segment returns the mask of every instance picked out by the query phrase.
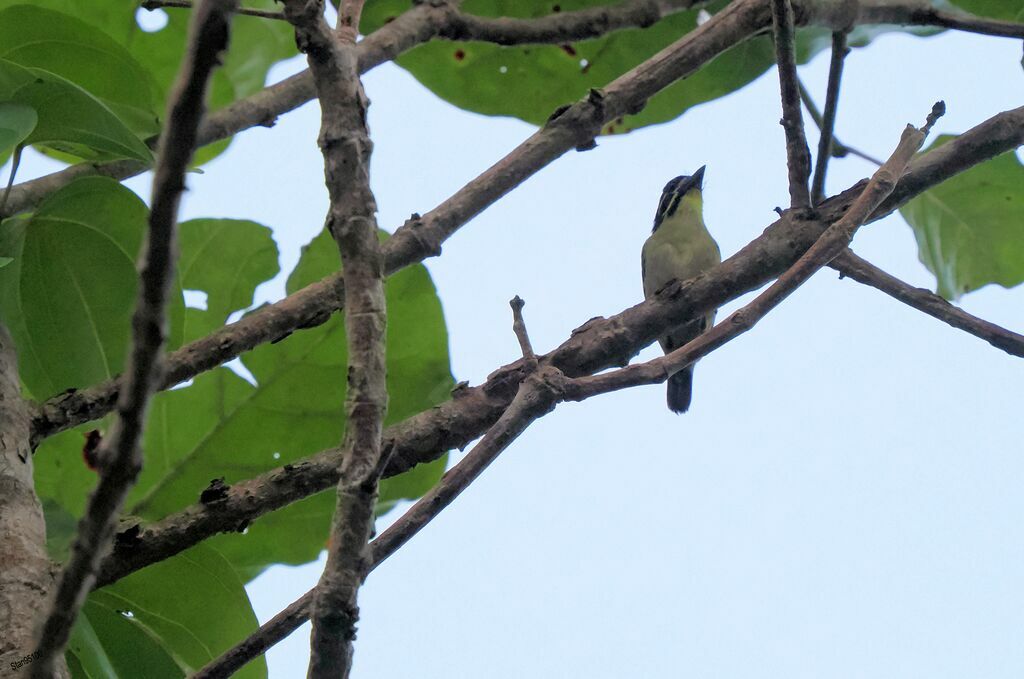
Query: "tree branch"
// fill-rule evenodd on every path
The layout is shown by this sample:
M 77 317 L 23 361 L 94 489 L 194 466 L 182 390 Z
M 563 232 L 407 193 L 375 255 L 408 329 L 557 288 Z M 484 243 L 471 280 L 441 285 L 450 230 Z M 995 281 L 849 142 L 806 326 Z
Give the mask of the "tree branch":
M 17 671 L 36 644 L 36 619 L 28 612 L 44 609 L 54 581 L 46 548 L 46 528 L 42 508 L 33 483 L 33 464 L 29 442 L 29 410 L 21 395 L 21 386 L 14 343 L 6 327 L 0 322 L 0 631 L 0 666 Z M 61 663 L 61 676 L 68 676 L 68 668 Z
M 227 44 L 230 16 L 236 0 L 201 0 L 192 19 L 185 59 L 168 107 L 167 124 L 158 150 L 147 236 L 140 259 L 139 290 L 132 325 L 132 344 L 125 370 L 128 379 L 117 403 L 118 416 L 99 451 L 100 477 L 80 522 L 74 544 L 39 638 L 31 675 L 37 679 L 49 679 L 69 637 L 72 626 L 88 592 L 92 589 L 98 564 L 109 549 L 121 507 L 142 468 L 141 439 L 149 401 L 159 382 L 162 367 L 160 361 L 166 337 L 166 304 L 175 266 L 175 236 L 179 197 L 184 188 L 184 175 L 195 147 L 196 133 L 202 114 L 208 80 Z
M 820 205 L 817 219 L 796 218 L 791 212 L 765 229 L 763 234 L 706 275 L 666 289 L 659 295 L 611 317 L 595 319 L 576 330 L 566 342 L 539 360 L 552 364 L 570 376 L 587 375 L 625 362 L 671 327 L 758 288 L 788 268 L 833 223 L 838 221 L 865 187 L 863 181 Z M 217 533 L 239 531 L 260 516 L 337 484 L 341 450 L 331 449 L 232 486 L 223 501 L 208 505 L 201 502 L 152 524 L 132 524 L 119 534 L 114 553 L 104 562 L 98 582 L 101 586 L 177 553 Z M 510 403 L 524 374 L 521 361 L 497 369 L 481 386 L 456 389 L 451 400 L 386 429 L 383 443 L 394 450 L 384 476 L 391 477 L 475 440 L 493 424 Z M 915 159 L 890 196 L 870 217 L 872 221 L 883 217 L 923 191 L 972 166 L 1024 144 L 1024 107 L 999 114 L 953 140 Z
M 849 52 L 846 33 L 842 31 L 832 33 L 832 49 L 824 115 L 819 126 L 820 136 L 811 191 L 811 205 L 818 205 L 824 197 L 824 188 L 828 162 L 831 157 L 843 65 L 846 56 Z M 798 88 L 802 90 L 802 84 L 798 81 Z
M 977 317 L 955 306 L 931 291 L 914 287 L 878 268 L 859 257 L 850 250 L 846 250 L 835 258 L 829 265 L 844 277 L 848 277 L 858 282 L 875 288 L 898 300 L 951 326 L 971 334 L 1012 355 L 1024 358 L 1024 336 Z
M 296 42 L 307 57 L 320 101 L 322 115 L 319 142 L 324 159 L 326 183 L 331 201 L 326 225 L 337 244 L 342 260 L 348 365 L 346 434 L 326 564 L 313 598 L 309 678 L 350 676 L 358 611 L 357 596 L 364 577 L 380 477 L 387 460 L 382 456 L 381 435 L 387 403 L 385 348 L 386 311 L 383 264 L 375 215 L 376 205 L 369 181 L 369 164 L 372 145 L 366 125 L 367 102 L 359 76 L 355 39 L 363 0 L 343 0 L 339 8 L 339 28 L 334 32 L 324 19 L 322 2 L 305 0 L 286 0 L 284 12 L 295 28 Z
M 798 209 L 810 207 L 811 203 L 807 185 L 810 174 L 810 156 L 803 126 L 795 61 L 795 35 L 793 10 L 790 0 L 770 0 L 777 67 L 779 75 L 783 117 L 780 122 L 785 132 L 791 207 Z

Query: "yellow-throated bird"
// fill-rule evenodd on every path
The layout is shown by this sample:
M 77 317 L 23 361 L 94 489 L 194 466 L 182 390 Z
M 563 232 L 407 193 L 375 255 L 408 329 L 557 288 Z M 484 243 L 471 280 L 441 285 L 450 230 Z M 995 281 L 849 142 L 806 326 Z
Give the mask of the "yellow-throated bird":
M 642 248 L 642 272 L 644 295 L 648 299 L 674 279 L 684 281 L 710 269 L 721 262 L 720 249 L 704 225 L 702 210 L 702 183 L 705 167 L 701 166 L 693 175 L 673 178 L 664 188 L 655 217 L 652 233 Z M 658 341 L 666 354 L 690 341 L 713 325 L 715 315 L 714 311 L 672 330 Z M 686 412 L 691 403 L 693 364 L 668 378 L 667 399 L 669 408 L 676 413 Z

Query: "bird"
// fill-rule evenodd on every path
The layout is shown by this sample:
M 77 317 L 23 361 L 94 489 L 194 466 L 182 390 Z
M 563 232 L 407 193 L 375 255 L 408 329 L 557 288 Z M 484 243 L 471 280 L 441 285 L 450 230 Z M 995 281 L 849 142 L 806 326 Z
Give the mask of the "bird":
M 652 232 L 643 245 L 641 263 L 644 297 L 649 299 L 673 280 L 685 281 L 711 269 L 722 261 L 719 246 L 704 224 L 703 215 L 702 183 L 706 166 L 702 166 L 691 175 L 683 175 L 673 178 L 664 187 L 655 216 Z M 713 310 L 674 329 L 658 340 L 666 355 L 691 341 L 713 325 L 715 314 Z M 670 410 L 676 413 L 685 413 L 691 405 L 693 364 L 669 376 L 667 387 L 667 403 Z

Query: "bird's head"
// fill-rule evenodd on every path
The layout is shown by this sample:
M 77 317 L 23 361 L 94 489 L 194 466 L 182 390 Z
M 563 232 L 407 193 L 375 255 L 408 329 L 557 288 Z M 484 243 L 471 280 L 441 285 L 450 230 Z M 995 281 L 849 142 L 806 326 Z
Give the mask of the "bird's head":
M 664 220 L 673 216 L 682 202 L 684 197 L 695 202 L 695 207 L 699 210 L 702 197 L 701 195 L 703 178 L 706 166 L 702 166 L 692 175 L 682 175 L 674 178 L 667 183 L 663 190 L 654 221 L 652 232 L 657 230 Z

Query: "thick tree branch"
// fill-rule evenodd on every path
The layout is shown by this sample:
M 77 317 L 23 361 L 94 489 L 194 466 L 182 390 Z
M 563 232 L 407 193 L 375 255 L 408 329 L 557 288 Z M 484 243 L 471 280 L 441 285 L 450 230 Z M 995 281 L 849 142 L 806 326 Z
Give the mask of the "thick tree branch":
M 33 483 L 33 464 L 29 443 L 29 410 L 21 395 L 21 386 L 13 341 L 5 326 L 0 323 L 0 631 L 0 668 L 18 670 L 32 659 L 30 655 L 36 643 L 37 622 L 30 612 L 44 609 L 53 583 L 46 547 L 46 528 L 42 508 Z M 60 663 L 61 676 L 68 676 L 67 667 Z
M 955 306 L 940 296 L 928 290 L 914 287 L 878 268 L 848 250 L 833 259 L 829 265 L 843 276 L 877 289 L 896 299 L 953 327 L 967 332 L 1012 355 L 1024 358 L 1024 336 L 977 317 Z
M 109 549 L 121 507 L 142 468 L 141 441 L 149 400 L 159 384 L 161 369 L 160 360 L 166 338 L 166 304 L 175 267 L 175 238 L 178 206 L 187 167 L 195 147 L 197 128 L 203 112 L 207 82 L 227 45 L 230 16 L 237 0 L 201 0 L 193 16 L 184 63 L 170 100 L 165 131 L 159 146 L 146 239 L 140 259 L 139 291 L 132 323 L 132 343 L 125 371 L 127 382 L 118 400 L 117 417 L 107 438 L 101 446 L 99 480 L 80 522 L 74 544 L 39 638 L 32 674 L 37 679 L 50 679 L 55 661 L 63 651 L 80 608 L 93 585 L 97 566 Z
M 810 155 L 803 125 L 796 69 L 794 15 L 790 0 L 770 0 L 777 67 L 779 75 L 783 117 L 780 122 L 785 132 L 791 208 L 807 208 L 811 204 L 808 189 L 808 181 L 810 174 Z
M 367 101 L 360 81 L 355 40 L 363 0 L 341 0 L 338 30 L 332 30 L 324 19 L 322 0 L 285 0 L 285 15 L 295 28 L 296 42 L 307 56 L 320 102 L 322 115 L 319 141 L 325 164 L 325 177 L 330 199 L 327 227 L 339 247 L 342 264 L 348 363 L 346 401 L 346 433 L 326 565 L 315 591 L 312 608 L 311 654 L 308 677 L 313 678 L 350 676 L 358 611 L 358 591 L 365 575 L 380 477 L 387 459 L 382 459 L 381 436 L 387 403 L 385 352 L 386 311 L 383 264 L 375 217 L 376 207 L 369 180 L 369 163 L 372 146 L 366 124 Z
M 769 226 L 762 235 L 706 275 L 664 290 L 660 295 L 609 318 L 590 320 L 553 352 L 541 358 L 574 378 L 624 363 L 671 327 L 760 287 L 786 269 L 815 242 L 826 227 L 840 219 L 864 188 L 863 181 L 820 205 L 817 219 L 801 219 L 790 213 Z M 150 564 L 161 561 L 217 533 L 238 531 L 262 515 L 337 484 L 341 450 L 332 449 L 232 486 L 224 500 L 211 505 L 200 503 L 152 524 L 132 524 L 119 534 L 114 553 L 105 562 L 98 582 L 102 586 Z M 396 475 L 473 441 L 489 428 L 507 407 L 523 377 L 522 361 L 498 369 L 478 387 L 456 389 L 451 400 L 385 430 L 384 442 L 394 450 L 384 476 Z M 915 159 L 888 199 L 872 214 L 870 221 L 882 218 L 918 194 L 968 168 L 1024 144 L 1024 106 L 997 115 L 951 141 Z
M 832 49 L 824 112 L 819 128 L 820 135 L 811 191 L 811 205 L 818 205 L 824 197 L 824 188 L 828 162 L 831 157 L 843 66 L 848 50 L 846 32 L 839 31 L 832 34 Z M 801 83 L 797 81 L 798 88 L 802 89 Z

